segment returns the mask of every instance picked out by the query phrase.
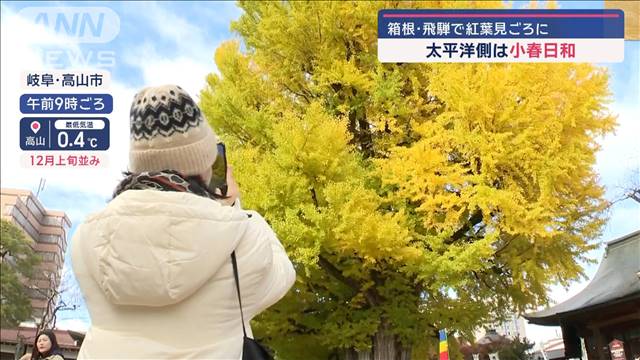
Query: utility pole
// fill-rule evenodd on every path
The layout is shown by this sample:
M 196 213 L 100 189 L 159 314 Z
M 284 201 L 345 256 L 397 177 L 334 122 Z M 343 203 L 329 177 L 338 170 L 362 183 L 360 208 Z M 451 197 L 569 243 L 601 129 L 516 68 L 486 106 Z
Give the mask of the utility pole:
M 37 189 L 35 197 L 38 199 L 40 192 L 43 191 L 45 186 L 46 180 L 45 178 L 40 178 L 39 184 Z

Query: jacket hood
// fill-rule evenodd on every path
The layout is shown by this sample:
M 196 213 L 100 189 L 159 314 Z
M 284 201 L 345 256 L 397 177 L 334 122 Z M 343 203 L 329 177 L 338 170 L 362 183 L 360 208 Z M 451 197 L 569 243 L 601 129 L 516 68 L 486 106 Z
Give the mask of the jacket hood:
M 153 306 L 166 306 L 180 302 L 194 293 L 226 263 L 246 230 L 248 216 L 241 210 L 220 204 L 216 201 L 188 193 L 168 192 L 153 190 L 128 190 L 112 200 L 104 210 L 89 216 L 83 224 L 79 226 L 73 241 L 78 242 L 77 249 L 86 261 L 89 272 L 110 302 L 120 305 Z

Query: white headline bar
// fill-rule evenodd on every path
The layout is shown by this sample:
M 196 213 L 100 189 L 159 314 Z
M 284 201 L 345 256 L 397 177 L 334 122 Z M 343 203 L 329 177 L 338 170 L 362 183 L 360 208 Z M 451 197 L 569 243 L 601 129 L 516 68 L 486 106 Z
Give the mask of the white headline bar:
M 624 39 L 457 39 L 453 38 L 437 39 L 384 39 L 378 39 L 378 58 L 380 62 L 387 63 L 393 62 L 414 63 L 428 62 L 437 63 L 467 63 L 516 62 L 539 63 L 564 62 L 576 62 L 607 63 L 622 62 L 624 58 Z

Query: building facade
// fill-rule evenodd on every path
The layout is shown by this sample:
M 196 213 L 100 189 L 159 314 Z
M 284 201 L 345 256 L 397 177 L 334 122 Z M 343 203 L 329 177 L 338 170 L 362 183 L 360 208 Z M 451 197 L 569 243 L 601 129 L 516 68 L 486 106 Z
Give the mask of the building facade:
M 551 339 L 542 343 L 539 349 L 535 350 L 531 355 L 531 360 L 556 360 L 565 359 L 564 354 L 564 343 L 562 338 L 554 338 L 556 339 Z
M 495 331 L 499 335 L 512 339 L 518 338 L 522 339 L 526 337 L 525 326 L 525 322 L 524 318 L 517 314 L 508 314 L 503 321 L 496 321 L 485 325 L 475 331 L 475 335 L 476 339 L 479 339 L 486 335 L 488 331 Z
M 564 302 L 542 311 L 525 315 L 530 323 L 546 326 L 560 326 L 562 330 L 565 358 L 586 358 L 590 360 L 608 360 L 613 358 L 640 359 L 640 229 L 627 235 L 607 243 L 604 256 L 596 273 L 590 283 L 578 294 Z M 617 351 L 624 353 L 616 358 L 611 355 Z M 614 344 L 619 344 L 615 350 Z
M 25 190 L 1 188 L 0 213 L 2 218 L 12 222 L 24 231 L 29 239 L 33 241 L 32 246 L 42 259 L 41 263 L 35 273 L 34 279 L 26 284 L 33 310 L 33 319 L 37 324 L 46 314 L 49 319 L 52 308 L 47 310 L 50 296 L 57 290 L 60 284 L 65 251 L 67 246 L 67 234 L 71 226 L 71 222 L 64 212 L 45 209 L 41 203 L 31 191 Z M 53 304 L 58 299 L 54 299 Z

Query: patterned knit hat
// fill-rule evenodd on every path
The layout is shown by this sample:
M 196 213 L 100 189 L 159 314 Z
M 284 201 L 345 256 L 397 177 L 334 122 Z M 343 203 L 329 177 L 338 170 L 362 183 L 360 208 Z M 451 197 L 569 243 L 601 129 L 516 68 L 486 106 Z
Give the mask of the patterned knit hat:
M 136 173 L 148 171 L 157 171 L 169 169 L 178 171 L 186 175 L 196 175 L 203 172 L 212 165 L 217 155 L 216 144 L 219 140 L 208 124 L 198 107 L 192 99 L 181 87 L 173 85 L 166 85 L 157 87 L 149 87 L 142 90 L 135 95 L 130 112 L 130 157 L 129 171 Z

